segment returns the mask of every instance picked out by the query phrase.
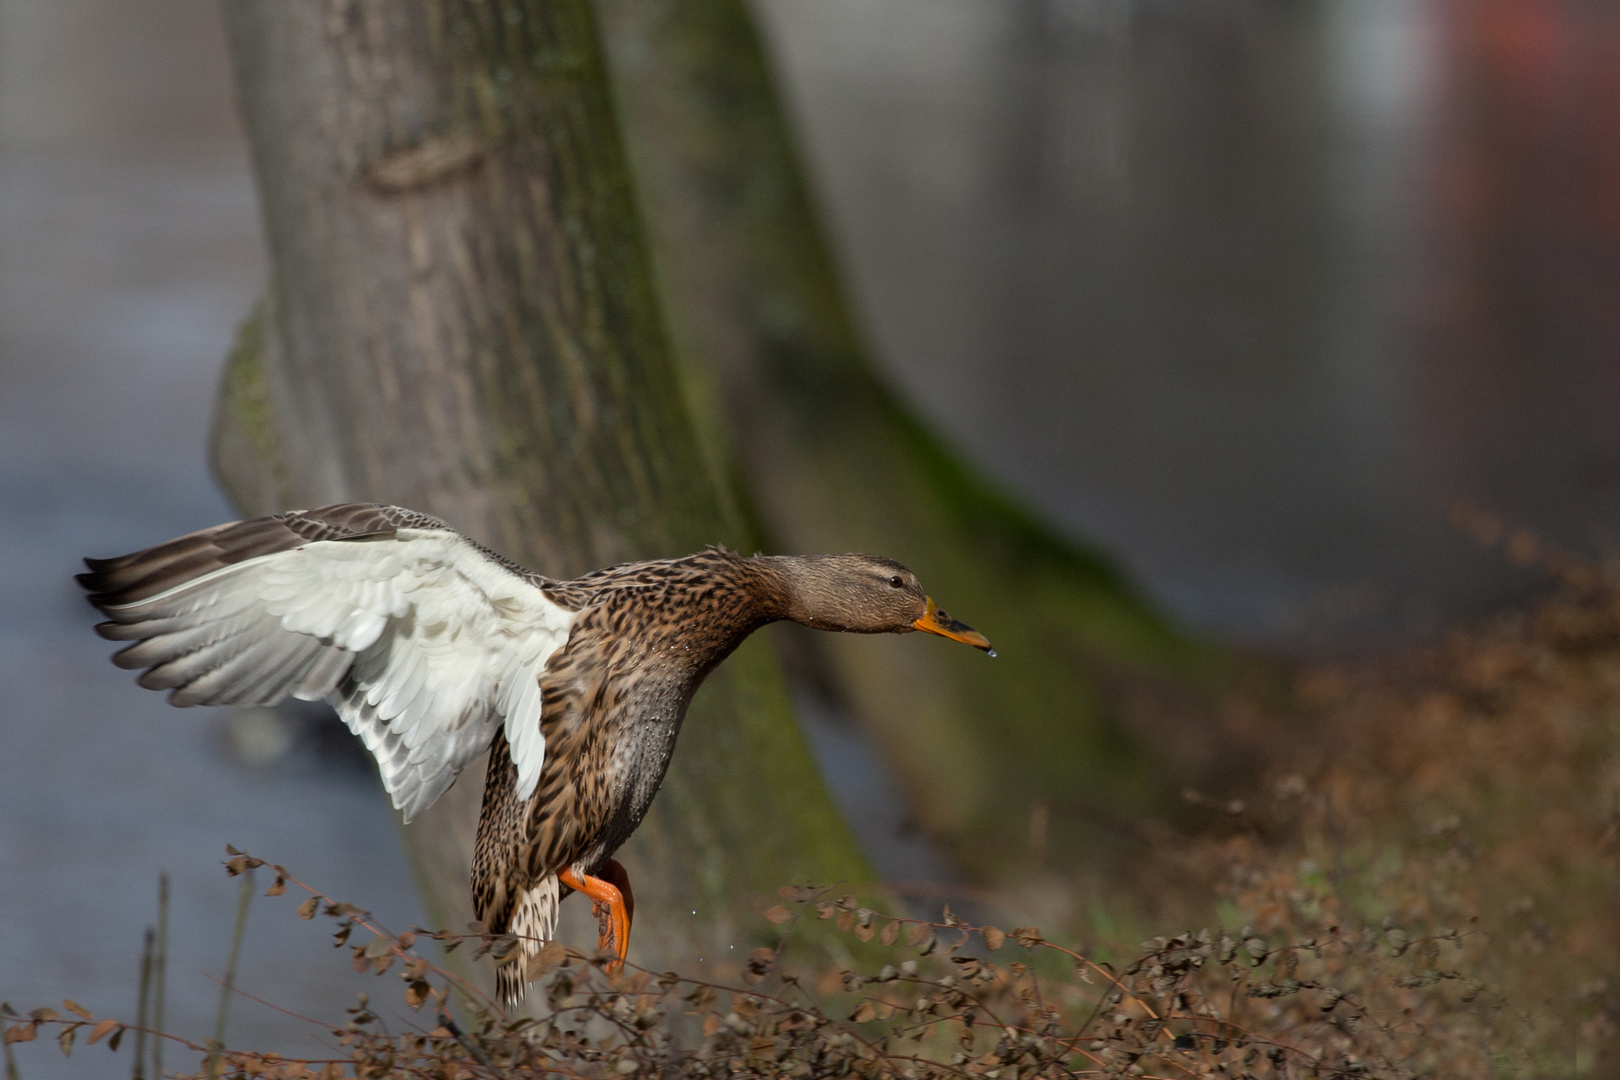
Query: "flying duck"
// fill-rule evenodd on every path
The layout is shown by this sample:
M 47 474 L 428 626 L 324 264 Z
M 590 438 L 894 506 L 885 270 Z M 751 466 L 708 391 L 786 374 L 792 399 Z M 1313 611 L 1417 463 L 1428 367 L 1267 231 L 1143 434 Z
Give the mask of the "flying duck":
M 384 786 L 407 821 L 433 803 L 480 752 L 491 750 L 470 883 L 476 914 L 491 932 L 515 934 L 520 943 L 496 968 L 501 997 L 515 1003 L 525 992 L 527 962 L 553 934 L 559 902 L 572 890 L 590 896 L 602 921 L 601 947 L 626 955 L 633 904 L 627 876 L 612 855 L 642 821 L 665 774 L 688 704 L 701 681 L 755 629 L 784 618 L 818 629 L 866 633 L 931 632 L 993 652 L 986 638 L 939 610 L 904 565 L 872 554 L 746 557 L 717 546 L 684 558 L 619 564 L 570 580 L 552 580 L 526 570 L 424 514 L 391 505 L 342 504 L 215 526 L 117 559 L 85 559 L 89 571 L 77 579 L 107 619 L 96 628 L 105 639 L 133 642 L 112 658 L 176 705 L 268 706 L 288 697 L 327 700 L 376 759 Z

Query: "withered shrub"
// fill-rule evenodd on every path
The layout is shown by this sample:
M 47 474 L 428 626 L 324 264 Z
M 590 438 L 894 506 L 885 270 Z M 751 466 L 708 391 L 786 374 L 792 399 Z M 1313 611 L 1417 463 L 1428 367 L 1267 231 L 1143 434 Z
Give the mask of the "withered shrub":
M 309 890 L 298 915 L 331 917 L 356 969 L 395 974 L 418 1026 L 391 1032 L 365 997 L 327 1037 L 328 1056 L 297 1060 L 176 1040 L 203 1055 L 200 1076 L 392 1080 L 487 1080 L 554 1073 L 582 1077 L 1254 1077 L 1600 1077 L 1618 1073 L 1615 973 L 1620 917 L 1620 592 L 1602 575 L 1568 563 L 1554 565 L 1565 591 L 1533 611 L 1496 620 L 1439 648 L 1360 669 L 1314 671 L 1299 680 L 1297 707 L 1261 717 L 1268 757 L 1258 786 L 1215 799 L 1188 794 L 1212 812 L 1206 835 L 1148 842 L 1109 888 L 1152 918 L 1209 927 L 1137 943 L 1117 940 L 1079 905 L 1047 930 L 968 925 L 948 911 L 930 921 L 877 912 L 831 890 L 790 886 L 764 915 L 777 944 L 754 950 L 732 981 L 602 967 L 605 961 L 550 943 L 534 961 L 545 1018 L 515 1019 L 441 965 L 440 948 L 503 955 L 517 944 L 511 936 L 386 931 L 360 909 Z M 49 1031 L 69 1053 L 77 1040 L 117 1042 L 132 1025 L 94 1017 L 71 1002 L 23 1015 L 4 1009 L 7 1050 Z M 849 967 L 799 969 L 784 945 L 814 920 L 853 940 Z M 236 875 L 263 863 L 238 853 L 226 865 Z M 272 894 L 303 885 L 277 867 Z
M 1408 935 L 1457 933 L 1460 950 L 1441 949 L 1439 961 L 1456 969 L 1477 1013 L 1488 1020 L 1476 1050 L 1492 1076 L 1620 1076 L 1620 669 L 1620 590 L 1611 574 L 1541 549 L 1526 533 L 1511 534 L 1476 514 L 1462 521 L 1475 531 L 1503 537 L 1514 560 L 1544 567 L 1561 589 L 1556 598 L 1453 636 L 1440 647 L 1361 667 L 1311 671 L 1298 681 L 1299 714 L 1270 718 L 1271 758 L 1259 788 L 1227 802 L 1189 794 L 1222 823 L 1199 842 L 1159 844 L 1144 862 L 1143 879 L 1183 881 L 1170 906 L 1214 893 L 1230 918 L 1243 918 L 1265 937 L 1299 937 L 1328 924 Z M 1436 1075 L 1471 1075 L 1465 1025 Z
M 517 1019 L 436 962 L 431 945 L 502 957 L 518 944 L 512 935 L 388 932 L 361 909 L 314 892 L 276 866 L 272 896 L 292 885 L 310 892 L 297 914 L 336 920 L 335 942 L 348 947 L 356 970 L 398 974 L 405 1003 L 424 1020 L 411 1031 L 390 1032 L 365 996 L 329 1038 L 330 1056 L 298 1059 L 174 1040 L 205 1056 L 197 1077 L 274 1077 L 280 1080 L 505 1077 L 557 1073 L 585 1077 L 967 1076 L 1334 1077 L 1493 1076 L 1502 1073 L 1503 1055 L 1493 1034 L 1503 999 L 1470 973 L 1487 945 L 1471 927 L 1422 934 L 1385 921 L 1375 926 L 1338 919 L 1328 892 L 1281 876 L 1257 862 L 1239 871 L 1260 922 L 1237 930 L 1201 930 L 1143 942 L 1129 964 L 1111 965 L 1046 937 L 1035 927 L 970 926 L 946 910 L 938 922 L 890 915 L 811 887 L 787 887 L 763 919 L 782 926 L 776 946 L 754 949 L 734 985 L 642 970 L 606 971 L 607 956 L 588 957 L 553 942 L 531 963 L 547 1007 L 544 1019 Z M 7 1043 L 29 1041 L 52 1028 L 65 1054 L 82 1032 L 90 1043 L 108 1036 L 115 1050 L 128 1025 L 95 1017 L 68 1001 L 68 1016 L 43 1008 L 23 1017 L 6 1009 Z M 784 949 L 799 922 L 820 919 L 861 944 L 851 952 L 871 959 L 857 967 L 797 972 L 783 963 Z M 238 852 L 226 864 L 233 875 L 265 864 Z
M 640 970 L 606 971 L 605 956 L 587 957 L 553 942 L 531 963 L 549 1010 L 544 1019 L 518 1019 L 418 951 L 430 940 L 452 949 L 471 940 L 478 954 L 503 955 L 517 945 L 511 934 L 387 933 L 359 908 L 313 893 L 298 914 L 333 918 L 358 970 L 397 971 L 406 1003 L 425 1020 L 412 1031 L 390 1032 L 363 995 L 344 1026 L 330 1030 L 330 1057 L 298 1059 L 174 1040 L 205 1055 L 199 1077 L 270 1077 L 286 1080 L 511 1077 L 559 1073 L 570 1076 L 782 1077 L 1129 1076 L 1174 1077 L 1417 1076 L 1446 1065 L 1449 1075 L 1489 1075 L 1488 1017 L 1478 1005 L 1482 990 L 1446 961 L 1469 950 L 1466 933 L 1412 938 L 1397 928 L 1346 930 L 1332 925 L 1307 938 L 1245 929 L 1245 936 L 1207 930 L 1144 942 L 1135 961 L 1116 971 L 1027 927 L 969 926 L 948 913 L 938 923 L 886 915 L 808 887 L 788 887 L 764 918 L 784 926 L 778 946 L 754 949 L 736 986 Z M 781 968 L 782 942 L 804 918 L 828 920 L 887 962 L 858 969 L 798 973 Z M 24 1017 L 7 1010 L 7 1042 L 32 1041 L 43 1027 L 53 1029 L 65 1054 L 82 1031 L 90 1043 L 110 1035 L 114 1049 L 127 1026 L 65 1003 L 72 1016 L 41 1008 Z M 228 864 L 234 874 L 263 863 L 240 854 Z M 277 866 L 275 892 L 293 879 Z M 452 998 L 465 1021 L 452 1019 Z

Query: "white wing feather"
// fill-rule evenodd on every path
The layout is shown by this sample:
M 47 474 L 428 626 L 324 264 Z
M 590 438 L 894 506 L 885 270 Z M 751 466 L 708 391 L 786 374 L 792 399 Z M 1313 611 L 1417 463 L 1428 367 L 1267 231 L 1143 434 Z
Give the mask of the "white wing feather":
M 436 529 L 402 529 L 389 538 L 316 542 L 232 564 L 147 599 L 109 609 L 125 637 L 141 639 L 119 657 L 123 665 L 149 667 L 147 685 L 173 687 L 175 704 L 272 704 L 290 695 L 312 700 L 326 697 L 373 754 L 393 803 L 410 819 L 438 798 L 465 765 L 485 749 L 502 723 L 518 775 L 518 797 L 533 795 L 545 757 L 539 678 L 550 656 L 567 642 L 574 614 L 547 598 L 539 588 L 490 559 L 457 533 Z

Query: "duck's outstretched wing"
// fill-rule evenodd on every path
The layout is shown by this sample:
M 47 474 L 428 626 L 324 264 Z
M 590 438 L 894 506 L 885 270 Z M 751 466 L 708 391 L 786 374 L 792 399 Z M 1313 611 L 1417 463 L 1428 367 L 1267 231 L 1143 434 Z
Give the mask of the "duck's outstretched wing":
M 145 670 L 138 680 L 144 687 L 169 690 L 173 705 L 270 705 L 287 696 L 328 700 L 376 758 L 385 786 L 407 820 L 431 804 L 503 726 L 524 798 L 534 790 L 545 758 L 539 678 L 549 657 L 567 642 L 574 613 L 547 596 L 535 579 L 436 520 L 401 508 L 348 504 L 218 526 L 113 560 L 85 560 L 90 571 L 78 579 L 109 620 L 96 628 L 107 639 L 135 642 L 113 657 L 120 667 Z

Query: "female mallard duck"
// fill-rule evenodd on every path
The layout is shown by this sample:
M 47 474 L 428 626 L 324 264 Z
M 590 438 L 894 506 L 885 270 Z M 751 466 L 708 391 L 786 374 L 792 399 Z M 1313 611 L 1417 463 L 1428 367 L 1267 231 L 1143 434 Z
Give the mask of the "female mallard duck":
M 584 892 L 603 911 L 603 944 L 626 954 L 632 905 L 627 878 L 611 856 L 642 821 L 666 771 L 686 708 L 702 679 L 756 629 L 783 618 L 818 629 L 866 633 L 929 631 L 990 651 L 988 640 L 938 609 L 905 566 L 866 554 L 748 558 L 715 546 L 686 558 L 621 564 L 569 581 L 553 581 L 519 567 L 426 515 L 393 506 L 346 504 L 217 526 L 121 558 L 90 561 L 78 579 L 109 620 L 96 628 L 107 639 L 135 642 L 113 656 L 120 668 L 142 669 L 141 686 L 169 690 L 173 705 L 271 705 L 289 696 L 328 700 L 376 759 L 384 785 L 407 821 L 434 802 L 480 752 L 491 750 L 472 872 L 474 909 L 491 932 L 518 934 L 521 944 L 497 970 L 501 995 L 510 1002 L 523 995 L 526 961 L 553 932 L 559 900 L 570 890 Z

